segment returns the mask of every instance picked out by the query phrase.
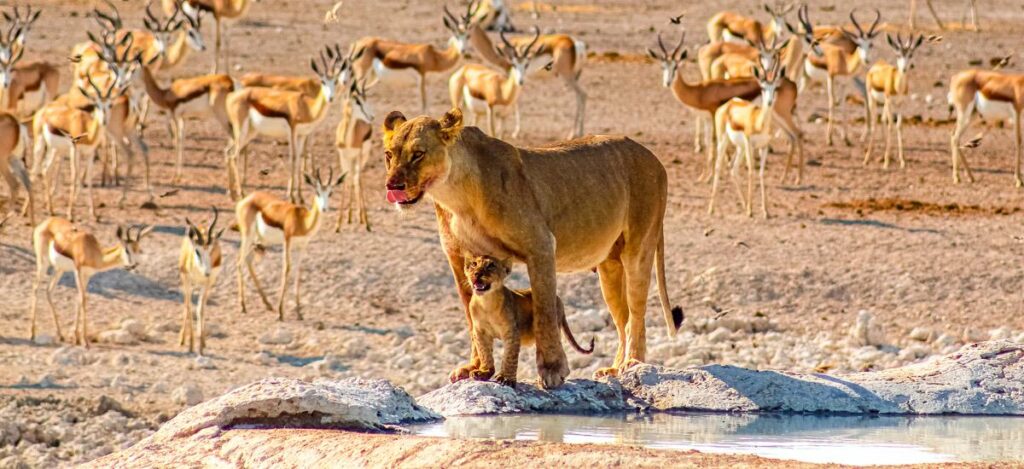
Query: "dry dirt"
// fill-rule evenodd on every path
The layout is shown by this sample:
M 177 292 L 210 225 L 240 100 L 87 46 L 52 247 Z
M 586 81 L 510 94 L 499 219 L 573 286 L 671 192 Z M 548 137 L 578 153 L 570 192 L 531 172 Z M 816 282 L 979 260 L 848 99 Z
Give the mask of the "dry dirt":
M 649 314 L 650 361 L 678 366 L 716 362 L 763 368 L 838 370 L 890 367 L 988 337 L 1020 339 L 1024 324 L 1019 270 L 1022 190 L 1012 187 L 1012 130 L 974 126 L 965 135 L 986 134 L 979 148 L 968 151 L 979 182 L 953 186 L 949 169 L 946 82 L 954 71 L 1015 52 L 1024 11 L 1018 3 L 1005 0 L 981 2 L 982 33 L 946 32 L 941 42 L 924 46 L 916 56 L 907 116 L 923 116 L 905 128 L 908 168 L 903 170 L 861 166 L 862 148 L 823 145 L 824 124 L 803 122 L 809 163 L 803 185 L 780 184 L 782 155 L 773 155 L 768 168 L 771 220 L 745 218 L 729 186 L 720 195 L 719 216 L 705 214 L 709 186 L 695 181 L 703 162 L 692 150 L 692 117 L 661 84 L 661 68 L 640 57 L 660 31 L 676 36 L 667 18 L 683 13 L 691 48 L 704 41 L 702 21 L 721 8 L 760 13 L 754 2 L 724 1 L 709 7 L 665 1 L 561 0 L 538 20 L 541 28 L 578 35 L 594 55 L 581 77 L 588 94 L 587 132 L 625 134 L 650 147 L 666 164 L 671 180 L 666 225 L 670 297 L 688 313 L 683 335 L 669 342 L 658 313 Z M 60 405 L 91 407 L 104 395 L 119 401 L 147 429 L 177 412 L 184 405 L 265 376 L 369 376 L 390 379 L 416 396 L 443 384 L 446 373 L 469 354 L 463 319 L 428 204 L 403 215 L 388 207 L 382 192 L 382 163 L 377 140 L 366 179 L 374 232 L 349 227 L 336 234 L 328 226 L 310 245 L 303 269 L 303 322 L 254 308 L 246 316 L 237 313 L 233 267 L 237 233 L 225 234 L 226 269 L 210 301 L 208 359 L 198 360 L 177 346 L 177 326 L 182 308 L 176 266 L 184 218 L 207 219 L 211 205 L 229 214 L 221 153 L 226 139 L 212 123 L 190 123 L 184 185 L 170 186 L 173 151 L 163 115 L 156 115 L 147 130 L 158 194 L 160 210 L 141 209 L 145 194 L 133 191 L 125 210 L 114 207 L 120 189 L 98 188 L 101 221 L 83 224 L 109 243 L 117 223 L 154 223 L 139 269 L 97 274 L 90 287 L 90 328 L 95 334 L 124 327 L 123 344 L 97 343 L 88 351 L 28 343 L 28 312 L 34 265 L 28 222 L 13 218 L 0 234 L 0 298 L 0 401 L 4 420 L 30 423 L 23 406 L 34 408 L 36 426 L 61 415 Z M 278 0 L 255 3 L 248 16 L 229 30 L 238 70 L 306 74 L 309 56 L 327 41 L 346 43 L 367 34 L 442 45 L 447 39 L 438 2 L 348 0 L 340 24 L 320 23 L 332 0 Z M 575 377 L 612 362 L 615 344 L 594 273 L 559 276 L 559 289 L 578 335 L 598 337 L 594 357 L 570 355 Z M 89 1 L 36 0 L 45 13 L 31 36 L 27 56 L 64 63 L 72 44 L 85 39 Z M 574 101 L 555 80 L 528 80 L 524 94 L 522 146 L 559 140 L 567 131 Z M 50 457 L 56 462 L 82 462 L 116 449 L 114 440 L 60 452 L 62 438 L 9 438 L 0 432 L 0 466 Z M 255 145 L 249 181 L 281 194 L 285 145 L 264 142 Z M 370 92 L 378 118 L 395 109 L 416 115 L 419 101 L 413 88 L 382 86 Z M 312 155 L 323 165 L 336 165 L 332 133 L 340 112 L 336 110 L 313 139 Z M 67 275 L 55 291 L 65 331 L 72 330 L 74 281 Z M 437 116 L 447 109 L 446 73 L 428 78 L 430 113 Z M 800 96 L 800 115 L 824 114 L 824 91 L 818 87 Z M 278 285 L 280 251 L 271 250 L 258 267 L 265 284 Z M 881 7 L 886 21 L 905 22 L 906 4 L 868 0 L 859 4 Z M 193 54 L 174 77 L 207 72 L 211 52 Z M 141 26 L 142 1 L 117 2 L 129 25 Z M 843 8 L 812 7 L 814 21 L 844 21 Z M 937 0 L 940 11 L 957 20 L 963 1 Z M 43 303 L 39 328 L 52 338 L 54 328 Z M 523 378 L 530 379 L 534 362 L 529 352 L 523 354 Z M 892 60 L 884 40 L 878 38 L 874 55 Z M 531 24 L 528 14 L 517 9 L 514 19 L 521 26 Z M 852 121 L 861 111 L 847 104 L 843 111 Z M 686 77 L 698 77 L 694 63 L 686 64 Z M 66 404 L 32 405 L 42 398 Z M 212 22 L 203 25 L 212 45 Z

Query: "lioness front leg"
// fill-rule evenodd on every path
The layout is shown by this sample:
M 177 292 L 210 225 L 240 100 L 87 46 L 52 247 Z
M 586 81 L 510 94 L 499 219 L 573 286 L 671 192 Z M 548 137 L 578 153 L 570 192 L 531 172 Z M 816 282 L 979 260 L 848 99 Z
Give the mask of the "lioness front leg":
M 456 372 L 461 368 L 469 370 L 479 368 L 480 364 L 479 356 L 475 343 L 472 339 L 474 326 L 469 307 L 472 294 L 470 287 L 465 275 L 465 259 L 458 247 L 452 240 L 449 222 L 451 214 L 436 204 L 435 209 L 439 230 L 439 237 L 444 251 L 448 259 L 449 264 L 466 318 L 467 328 L 470 334 L 470 360 L 468 364 L 458 368 L 449 375 L 450 381 L 454 382 L 462 378 L 456 379 Z
M 537 369 L 541 386 L 548 389 L 557 387 L 564 383 L 565 378 L 569 373 L 567 359 L 561 344 L 560 325 L 557 316 L 556 274 L 553 247 L 539 255 L 533 256 L 526 261 L 533 294 L 534 310 L 533 325 L 536 339 Z

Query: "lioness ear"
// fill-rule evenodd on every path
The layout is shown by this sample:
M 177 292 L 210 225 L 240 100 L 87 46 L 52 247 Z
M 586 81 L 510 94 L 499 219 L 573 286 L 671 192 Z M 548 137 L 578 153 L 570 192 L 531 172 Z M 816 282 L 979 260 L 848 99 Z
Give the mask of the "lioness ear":
M 457 108 L 453 108 L 444 115 L 439 121 L 441 128 L 441 138 L 446 145 L 451 143 L 458 137 L 461 132 L 463 125 L 462 121 L 463 117 L 461 110 Z
M 384 146 L 388 146 L 395 130 L 401 125 L 407 121 L 404 115 L 399 111 L 393 111 L 387 115 L 382 125 L 383 133 L 383 140 Z

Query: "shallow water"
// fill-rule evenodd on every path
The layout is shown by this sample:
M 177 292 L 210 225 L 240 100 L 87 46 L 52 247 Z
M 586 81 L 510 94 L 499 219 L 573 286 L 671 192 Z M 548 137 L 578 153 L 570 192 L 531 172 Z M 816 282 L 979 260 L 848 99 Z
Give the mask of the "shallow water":
M 750 454 L 766 457 L 820 463 L 838 463 L 862 465 L 952 462 L 957 461 L 1024 461 L 1024 417 L 913 416 L 841 416 L 750 414 L 737 415 L 692 413 L 684 414 L 658 414 L 650 415 L 516 415 L 453 417 L 442 422 L 410 426 L 412 432 L 419 435 L 441 437 L 531 440 L 551 442 L 625 444 L 713 453 Z

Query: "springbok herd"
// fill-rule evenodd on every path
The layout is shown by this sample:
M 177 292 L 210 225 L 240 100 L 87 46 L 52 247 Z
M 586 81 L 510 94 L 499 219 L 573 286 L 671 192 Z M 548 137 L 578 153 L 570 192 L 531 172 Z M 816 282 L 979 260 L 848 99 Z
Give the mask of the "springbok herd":
M 288 76 L 254 73 L 231 76 L 228 23 L 243 17 L 253 4 L 250 0 L 162 0 L 158 6 L 147 5 L 140 29 L 130 28 L 111 2 L 91 11 L 98 28 L 69 50 L 72 82 L 62 90 L 57 64 L 30 60 L 32 28 L 46 13 L 31 7 L 5 12 L 0 38 L 0 171 L 12 192 L 8 208 L 14 208 L 22 186 L 28 191 L 19 213 L 35 224 L 32 241 L 37 264 L 31 307 L 31 338 L 36 336 L 37 290 L 43 282 L 58 337 L 64 338 L 51 294 L 63 272 L 73 272 L 79 293 L 73 342 L 87 345 L 87 288 L 91 275 L 104 270 L 135 267 L 140 244 L 153 227 L 117 227 L 117 243 L 104 247 L 94 235 L 74 224 L 80 189 L 85 189 L 90 217 L 98 220 L 92 190 L 97 160 L 102 184 L 122 185 L 121 204 L 134 181 L 134 164 L 141 155 L 142 184 L 151 203 L 155 200 L 143 130 L 152 105 L 168 114 L 176 163 L 173 183 L 181 179 L 186 121 L 197 119 L 217 121 L 227 137 L 224 149 L 225 188 L 234 203 L 241 244 L 236 263 L 239 309 L 246 311 L 244 269 L 248 272 L 265 306 L 283 319 L 286 287 L 294 265 L 295 313 L 301 319 L 299 270 L 303 248 L 321 227 L 333 189 L 341 185 L 348 205 L 336 218 L 336 230 L 353 220 L 371 230 L 363 195 L 363 170 L 369 158 L 375 118 L 368 91 L 380 82 L 393 80 L 418 87 L 421 109 L 427 109 L 426 74 L 449 73 L 450 102 L 495 137 L 520 135 L 519 99 L 527 77 L 545 73 L 559 78 L 576 100 L 568 139 L 584 135 L 587 96 L 580 83 L 588 52 L 584 42 L 566 34 L 543 34 L 536 26 L 524 34 L 514 34 L 507 1 L 479 0 L 438 12 L 449 35 L 448 48 L 365 36 L 347 47 L 328 44 L 309 62 L 313 74 Z M 797 99 L 813 83 L 823 84 L 828 100 L 826 143 L 831 146 L 836 132 L 850 146 L 847 124 L 836 113 L 849 88 L 862 92 L 866 116 L 862 140 L 865 165 L 874 162 L 879 119 L 886 133 L 881 165 L 888 168 L 892 152 L 905 168 L 901 104 L 909 96 L 911 64 L 918 49 L 942 38 L 913 33 L 916 2 L 912 1 L 908 33 L 884 34 L 895 63 L 875 59 L 881 12 L 850 11 L 850 25 L 815 24 L 806 5 L 764 4 L 767 22 L 723 10 L 707 22 L 708 43 L 695 50 L 701 81 L 687 82 L 682 73 L 689 52 L 684 31 L 658 37 L 648 56 L 662 66 L 664 86 L 696 116 L 694 151 L 706 159 L 700 180 L 711 184 L 708 211 L 713 213 L 717 190 L 726 164 L 747 215 L 753 215 L 755 171 L 760 189 L 760 214 L 768 217 L 764 175 L 772 138 L 782 134 L 789 144 L 783 180 L 801 182 L 804 170 L 803 134 Z M 1014 125 L 1016 147 L 1015 184 L 1021 186 L 1021 112 L 1024 107 L 1024 76 L 997 70 L 963 70 L 949 79 L 948 99 L 957 116 L 949 143 L 953 182 L 960 183 L 961 171 L 974 182 L 960 139 L 976 110 L 986 121 L 1006 120 Z M 205 304 L 224 262 L 216 209 L 207 227 L 188 221 L 178 261 L 184 301 L 180 342 L 203 354 Z M 259 136 L 288 143 L 287 200 L 247 188 L 248 144 Z M 341 101 L 342 118 L 336 128 L 337 170 L 312 168 L 307 141 L 321 126 L 335 100 Z M 283 271 L 276 305 L 270 302 L 253 268 L 252 255 L 271 244 L 283 244 Z M 212 74 L 167 80 L 163 76 L 206 48 L 200 27 L 212 16 L 216 29 Z M 54 195 L 63 183 L 68 196 L 65 218 L 55 218 Z M 50 217 L 36 225 L 36 203 L 44 204 Z M 343 14 L 341 1 L 327 13 L 327 22 Z M 470 49 L 485 63 L 462 63 Z M 746 166 L 747 190 L 741 188 L 739 169 Z M 312 190 L 310 207 L 304 206 L 304 184 Z M 66 153 L 70 170 L 66 180 L 60 171 Z M 973 0 L 969 1 L 973 28 L 977 30 Z M 197 289 L 200 297 L 192 314 L 192 293 Z M 929 0 L 927 4 L 940 28 L 944 28 Z

